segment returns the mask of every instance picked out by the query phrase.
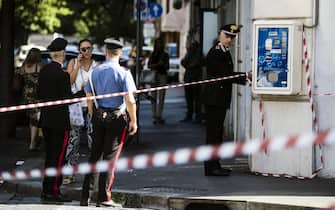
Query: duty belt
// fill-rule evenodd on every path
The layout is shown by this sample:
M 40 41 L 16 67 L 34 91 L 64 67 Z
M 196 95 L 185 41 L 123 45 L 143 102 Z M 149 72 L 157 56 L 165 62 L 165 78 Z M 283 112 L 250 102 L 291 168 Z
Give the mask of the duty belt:
M 112 120 L 117 119 L 123 114 L 121 110 L 120 109 L 112 108 L 108 108 L 100 107 L 96 110 L 96 114 L 97 118 L 103 121 L 108 121 Z

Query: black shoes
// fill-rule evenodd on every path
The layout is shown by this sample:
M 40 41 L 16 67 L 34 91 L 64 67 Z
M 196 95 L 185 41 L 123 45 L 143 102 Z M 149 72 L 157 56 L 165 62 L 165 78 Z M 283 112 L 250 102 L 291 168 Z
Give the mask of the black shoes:
M 42 193 L 41 196 L 41 200 L 47 202 L 61 202 L 59 203 L 68 202 L 72 202 L 72 200 L 59 193 L 60 194 L 52 194 Z
M 218 168 L 220 169 L 206 170 L 205 171 L 205 176 L 229 176 L 232 170 L 231 169 L 223 168 Z

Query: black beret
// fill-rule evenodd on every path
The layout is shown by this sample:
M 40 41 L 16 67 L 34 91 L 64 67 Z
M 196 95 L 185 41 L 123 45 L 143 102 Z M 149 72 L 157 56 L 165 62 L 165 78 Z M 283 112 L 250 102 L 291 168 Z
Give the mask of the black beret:
M 229 35 L 236 36 L 240 31 L 241 26 L 240 26 L 233 24 L 227 24 L 229 25 L 225 25 L 220 28 L 220 31 L 224 32 L 224 33 Z
M 106 43 L 106 48 L 111 49 L 121 49 L 123 48 L 123 44 L 119 41 L 111 38 L 108 38 L 104 40 L 105 45 Z
M 67 44 L 67 40 L 66 40 L 62 38 L 57 38 L 53 40 L 47 48 L 49 51 L 53 52 L 58 51 L 65 50 Z

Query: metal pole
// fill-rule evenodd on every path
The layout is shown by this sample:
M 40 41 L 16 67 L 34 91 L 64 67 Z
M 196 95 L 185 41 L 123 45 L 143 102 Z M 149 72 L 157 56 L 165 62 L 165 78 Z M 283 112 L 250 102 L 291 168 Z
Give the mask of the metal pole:
M 136 77 L 135 79 L 137 87 L 138 89 L 140 86 L 140 78 L 139 80 L 141 68 L 140 58 L 142 46 L 141 35 L 142 35 L 141 18 L 141 0 L 137 0 L 136 2 L 137 20 L 137 30 L 136 43 Z M 138 126 L 140 126 L 139 121 L 140 100 L 140 97 L 137 97 L 137 118 Z M 136 137 L 137 142 L 139 142 L 140 138 L 139 136 L 140 128 Z

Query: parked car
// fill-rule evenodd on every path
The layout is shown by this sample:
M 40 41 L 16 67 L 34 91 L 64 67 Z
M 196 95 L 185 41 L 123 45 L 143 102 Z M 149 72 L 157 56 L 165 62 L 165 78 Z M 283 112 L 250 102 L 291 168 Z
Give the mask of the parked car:
M 66 56 L 63 67 L 66 68 L 68 63 L 71 59 L 76 58 L 78 55 L 78 50 L 73 50 L 75 49 L 68 50 L 68 47 L 66 50 Z M 98 51 L 93 51 L 92 56 L 94 60 L 98 62 L 102 62 L 105 61 L 105 56 L 102 52 Z M 50 53 L 49 51 L 45 50 L 43 51 L 41 51 L 42 60 L 43 64 L 47 64 L 51 62 Z
M 28 53 L 31 48 L 37 48 L 41 50 L 46 50 L 46 48 L 42 46 L 34 45 L 22 45 L 16 50 L 14 58 L 14 67 L 16 68 L 20 68 L 22 65 L 27 56 Z
M 122 48 L 122 54 L 120 58 L 120 61 L 121 65 L 125 66 L 126 67 L 129 65 L 127 64 L 130 58 L 129 55 L 132 48 L 131 46 L 126 46 Z M 150 55 L 153 51 L 153 47 L 151 46 L 142 46 L 142 56 L 140 57 L 144 57 L 144 55 Z

